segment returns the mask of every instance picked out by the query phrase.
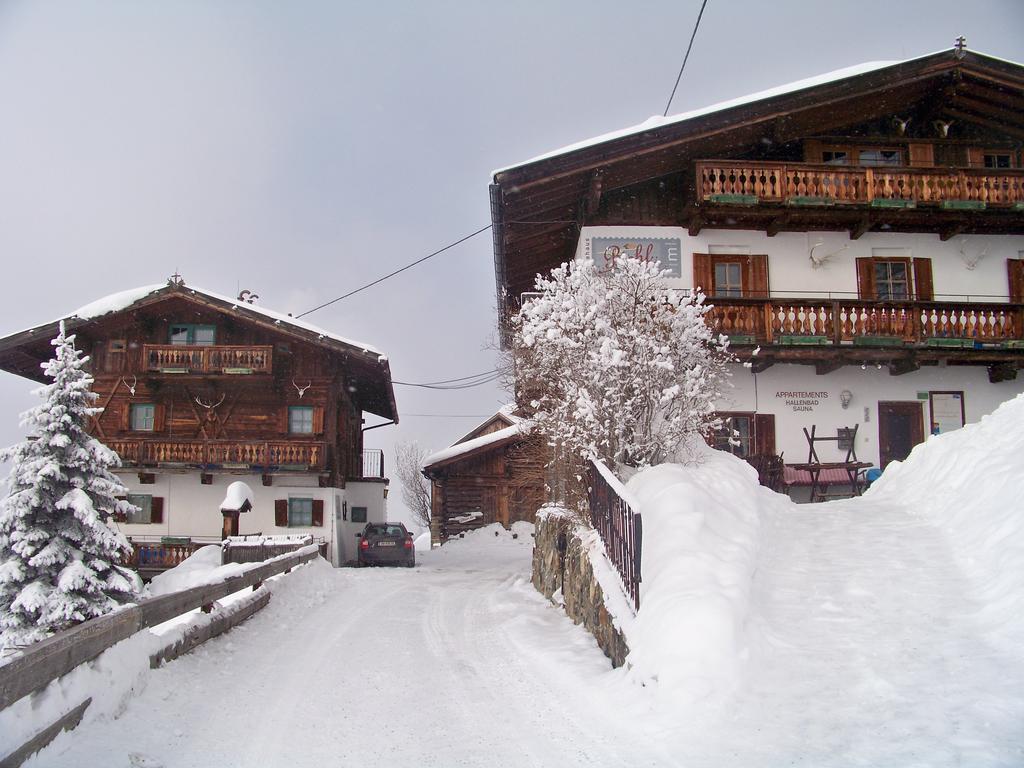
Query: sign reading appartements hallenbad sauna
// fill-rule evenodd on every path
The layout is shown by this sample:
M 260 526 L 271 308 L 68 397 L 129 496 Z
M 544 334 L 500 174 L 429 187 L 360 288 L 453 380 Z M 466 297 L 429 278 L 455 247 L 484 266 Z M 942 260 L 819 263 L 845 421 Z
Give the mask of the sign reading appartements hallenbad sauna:
M 616 259 L 624 257 L 631 257 L 643 260 L 659 262 L 661 270 L 668 270 L 668 277 L 681 278 L 681 240 L 677 238 L 627 237 L 593 237 L 587 241 L 584 255 L 592 258 L 598 269 L 606 269 L 612 267 Z

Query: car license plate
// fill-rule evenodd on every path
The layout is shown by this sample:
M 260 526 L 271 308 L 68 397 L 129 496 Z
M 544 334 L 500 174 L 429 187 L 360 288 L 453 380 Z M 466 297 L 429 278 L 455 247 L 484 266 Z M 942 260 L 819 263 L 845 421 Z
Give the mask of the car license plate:
M 395 546 L 395 542 L 389 541 L 384 541 L 382 542 L 378 542 L 377 545 L 379 547 L 393 547 Z

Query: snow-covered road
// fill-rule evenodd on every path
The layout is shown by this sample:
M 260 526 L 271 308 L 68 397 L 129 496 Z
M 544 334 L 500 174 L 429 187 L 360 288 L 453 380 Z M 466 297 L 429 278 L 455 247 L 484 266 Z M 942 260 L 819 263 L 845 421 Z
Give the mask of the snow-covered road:
M 507 534 L 479 549 L 462 542 L 427 555 L 416 569 L 332 569 L 322 561 L 274 582 L 271 605 L 235 630 L 155 672 L 118 717 L 93 720 L 62 736 L 30 765 L 38 766 L 284 766 L 522 766 L 665 765 L 673 762 L 665 749 L 625 724 L 631 714 L 620 697 L 624 685 L 590 637 L 534 591 L 528 580 L 532 541 L 528 536 L 515 541 Z
M 684 710 L 612 669 L 591 638 L 536 593 L 529 583 L 530 537 L 455 542 L 426 556 L 416 569 L 335 570 L 320 562 L 276 581 L 270 606 L 233 632 L 150 674 L 117 717 L 101 716 L 62 736 L 30 766 L 183 766 L 528 766 L 1023 765 L 1024 756 L 1024 669 L 1019 656 L 991 644 L 943 532 L 897 506 L 866 499 L 789 509 L 765 516 L 752 596 L 752 647 L 738 695 L 717 709 Z

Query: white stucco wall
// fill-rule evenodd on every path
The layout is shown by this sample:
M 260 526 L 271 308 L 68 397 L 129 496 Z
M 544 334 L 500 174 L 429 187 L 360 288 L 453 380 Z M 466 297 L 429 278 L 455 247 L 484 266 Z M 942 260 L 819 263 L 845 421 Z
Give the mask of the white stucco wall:
M 899 376 L 891 376 L 886 368 L 848 366 L 826 375 L 817 375 L 813 366 L 795 365 L 776 365 L 758 375 L 740 366 L 733 367 L 732 387 L 718 405 L 720 411 L 747 411 L 775 415 L 776 453 L 783 452 L 787 463 L 805 462 L 808 458 L 808 445 L 801 428 L 817 425 L 817 435 L 835 435 L 839 427 L 858 427 L 856 450 L 859 459 L 879 465 L 878 401 L 906 401 L 921 403 L 926 435 L 931 421 L 927 392 L 962 390 L 966 423 L 974 422 L 996 409 L 998 405 L 1024 391 L 1024 378 L 993 384 L 988 381 L 986 368 L 982 366 L 956 366 L 925 368 Z M 844 458 L 834 443 L 818 443 L 816 449 L 822 461 L 836 461 Z M 853 398 L 847 410 L 842 408 L 839 395 L 844 389 L 852 392 Z M 781 394 L 794 392 L 822 393 L 821 397 L 795 398 Z
M 782 233 L 770 238 L 763 232 L 743 230 L 704 230 L 694 238 L 682 227 L 610 227 L 584 227 L 577 250 L 577 257 L 583 256 L 591 237 L 624 237 L 679 238 L 681 245 L 681 277 L 673 282 L 674 287 L 693 289 L 693 253 L 744 253 L 768 255 L 770 290 L 773 296 L 793 296 L 809 298 L 857 297 L 855 258 L 873 256 L 873 249 L 884 248 L 906 249 L 908 257 L 932 259 L 935 300 L 1008 301 L 1007 258 L 1024 258 L 1024 236 L 958 236 L 946 242 L 931 234 L 870 233 L 851 241 L 847 232 Z M 814 250 L 816 259 L 833 253 L 820 268 L 813 268 L 808 253 L 819 242 L 823 244 Z M 976 259 L 985 252 L 972 269 L 968 269 L 967 261 Z
M 367 522 L 382 522 L 386 520 L 385 482 L 348 482 L 345 489 L 319 487 L 316 476 L 275 476 L 272 486 L 263 486 L 260 474 L 214 474 L 212 485 L 201 485 L 199 471 L 173 473 L 156 471 L 154 484 L 140 484 L 137 470 L 118 472 L 131 494 L 145 494 L 164 498 L 163 522 L 153 524 L 119 524 L 120 529 L 128 536 L 151 538 L 166 536 L 180 536 L 220 538 L 223 521 L 219 508 L 229 484 L 240 480 L 248 484 L 254 495 L 253 509 L 239 517 L 240 534 L 262 533 L 267 535 L 308 534 L 328 542 L 330 559 L 336 564 L 342 563 L 356 532 L 362 529 L 364 523 L 352 523 L 347 510 L 353 506 L 367 507 Z M 324 500 L 324 526 L 280 527 L 275 525 L 274 501 L 291 496 Z M 339 552 L 339 535 L 343 543 Z

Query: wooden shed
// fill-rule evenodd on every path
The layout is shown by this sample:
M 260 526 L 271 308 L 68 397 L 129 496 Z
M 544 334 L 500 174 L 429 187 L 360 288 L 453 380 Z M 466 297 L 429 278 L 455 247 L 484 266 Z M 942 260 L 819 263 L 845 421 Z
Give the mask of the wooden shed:
M 427 458 L 422 471 L 432 484 L 432 538 L 441 544 L 452 536 L 496 522 L 507 528 L 515 521 L 533 522 L 537 510 L 545 501 L 545 462 L 542 442 L 532 433 L 532 423 L 511 413 L 506 407 L 471 431 L 452 446 Z

